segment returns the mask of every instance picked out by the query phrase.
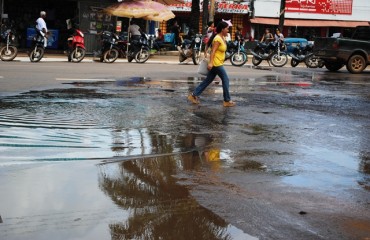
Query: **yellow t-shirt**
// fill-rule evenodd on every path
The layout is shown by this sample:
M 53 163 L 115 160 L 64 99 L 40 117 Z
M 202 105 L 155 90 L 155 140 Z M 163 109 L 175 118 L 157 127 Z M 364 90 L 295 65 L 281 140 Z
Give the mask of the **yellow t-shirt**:
M 227 46 L 225 42 L 222 38 L 221 36 L 217 35 L 214 38 L 212 43 L 219 42 L 220 44 L 215 53 L 215 55 L 213 61 L 213 66 L 218 67 L 218 66 L 222 66 L 224 62 L 225 58 L 225 53 L 227 49 Z

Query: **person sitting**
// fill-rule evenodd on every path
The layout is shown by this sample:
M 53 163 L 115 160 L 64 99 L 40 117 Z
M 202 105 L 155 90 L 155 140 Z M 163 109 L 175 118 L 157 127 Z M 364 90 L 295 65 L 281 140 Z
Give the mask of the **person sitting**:
M 279 28 L 276 29 L 275 38 L 275 42 L 276 44 L 279 40 L 281 44 L 282 43 L 284 42 L 284 35 L 281 33 Z
M 271 33 L 269 28 L 267 28 L 266 27 L 265 32 L 262 38 L 261 37 L 261 42 L 267 44 L 273 41 L 274 41 L 273 35 Z
M 195 35 L 194 29 L 189 29 L 188 34 L 184 37 L 181 47 L 181 49 L 185 49 L 187 45 L 191 44 L 192 42 L 192 40 Z M 192 46 L 188 47 L 191 48 L 192 48 Z
M 155 50 L 160 51 L 160 49 L 163 45 L 164 41 L 164 35 L 161 30 L 162 29 L 158 29 L 158 34 L 155 40 L 154 41 L 153 46 Z

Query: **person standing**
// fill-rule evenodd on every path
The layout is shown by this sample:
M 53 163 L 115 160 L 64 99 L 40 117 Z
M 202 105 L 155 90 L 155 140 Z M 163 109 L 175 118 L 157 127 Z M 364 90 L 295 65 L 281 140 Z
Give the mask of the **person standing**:
M 229 32 L 229 23 L 222 21 L 217 25 L 216 30 L 217 34 L 214 38 L 212 44 L 212 48 L 210 56 L 210 60 L 208 64 L 208 69 L 209 71 L 206 78 L 204 79 L 188 97 L 188 100 L 194 104 L 200 104 L 199 96 L 207 87 L 214 79 L 217 75 L 221 78 L 223 91 L 223 100 L 224 98 L 223 107 L 232 107 L 236 105 L 231 99 L 229 91 L 229 79 L 224 67 L 225 53 L 227 49 L 227 45 L 225 39 Z
M 213 23 L 213 21 L 209 21 L 207 25 L 208 26 L 206 30 L 206 36 L 204 38 L 204 42 L 206 45 L 215 31 L 214 21 Z
M 130 23 L 130 25 L 128 29 L 128 33 L 130 38 L 130 42 L 132 42 L 134 40 L 140 40 L 140 39 L 142 32 L 141 28 L 138 26 L 134 20 L 131 20 Z
M 36 20 L 36 29 L 37 29 L 39 34 L 43 37 L 44 37 L 44 47 L 48 46 L 47 45 L 47 37 L 48 31 L 45 20 L 44 20 L 46 17 L 46 13 L 45 11 L 41 11 L 40 13 L 40 17 Z
M 177 21 L 175 20 L 172 27 L 171 26 L 171 31 L 174 35 L 175 46 L 180 46 L 181 44 L 181 40 L 179 35 L 180 33 L 180 26 L 179 26 Z

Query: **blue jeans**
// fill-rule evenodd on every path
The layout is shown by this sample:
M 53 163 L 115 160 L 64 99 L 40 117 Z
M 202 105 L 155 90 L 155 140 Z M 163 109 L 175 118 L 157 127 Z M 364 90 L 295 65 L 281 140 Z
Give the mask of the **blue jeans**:
M 193 94 L 195 96 L 199 96 L 214 79 L 217 75 L 221 78 L 222 82 L 223 93 L 223 97 L 225 102 L 229 102 L 231 100 L 229 92 L 229 79 L 224 67 L 225 66 L 219 66 L 217 67 L 213 67 L 209 72 L 205 80 L 202 81 L 197 87 L 194 91 Z

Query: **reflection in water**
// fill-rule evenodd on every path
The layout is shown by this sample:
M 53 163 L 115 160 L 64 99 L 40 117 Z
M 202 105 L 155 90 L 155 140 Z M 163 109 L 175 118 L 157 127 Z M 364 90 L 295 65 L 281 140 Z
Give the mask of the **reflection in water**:
M 103 192 L 107 195 L 119 206 L 128 212 L 129 217 L 122 222 L 116 222 L 109 225 L 111 233 L 112 239 L 234 239 L 243 236 L 241 239 L 248 239 L 248 236 L 241 231 L 225 222 L 223 219 L 198 204 L 196 200 L 190 195 L 187 187 L 176 183 L 177 179 L 173 176 L 181 171 L 188 170 L 199 170 L 201 166 L 201 159 L 197 151 L 185 154 L 155 158 L 139 159 L 131 161 L 126 161 L 115 164 L 110 164 L 100 165 L 100 170 L 99 185 Z
M 365 188 L 365 189 L 370 191 L 370 152 L 364 152 L 360 154 L 361 163 L 360 161 L 360 167 L 359 167 L 361 172 L 365 174 L 364 175 L 363 180 L 358 183 Z

